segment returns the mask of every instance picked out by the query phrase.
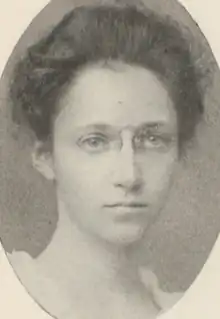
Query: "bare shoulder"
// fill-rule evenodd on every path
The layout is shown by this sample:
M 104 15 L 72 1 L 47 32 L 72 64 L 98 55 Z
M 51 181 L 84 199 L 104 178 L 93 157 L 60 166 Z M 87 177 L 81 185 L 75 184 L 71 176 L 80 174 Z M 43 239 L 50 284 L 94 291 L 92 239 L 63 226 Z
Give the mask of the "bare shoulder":
M 163 291 L 160 287 L 159 282 L 157 277 L 152 271 L 148 269 L 143 267 L 144 268 L 140 268 L 140 275 L 143 282 L 146 286 L 147 289 L 151 292 L 153 297 L 155 301 L 160 307 L 162 311 L 166 311 L 170 309 L 173 306 L 183 297 L 184 293 L 185 292 L 175 292 L 171 293 Z

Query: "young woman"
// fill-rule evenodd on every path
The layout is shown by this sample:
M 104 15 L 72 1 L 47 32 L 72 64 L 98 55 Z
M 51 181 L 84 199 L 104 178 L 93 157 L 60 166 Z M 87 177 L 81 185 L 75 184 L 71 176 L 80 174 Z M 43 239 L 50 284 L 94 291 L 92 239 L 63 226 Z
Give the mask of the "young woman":
M 182 155 L 193 136 L 203 113 L 203 98 L 199 84 L 199 76 L 190 53 L 190 49 L 179 28 L 169 19 L 160 17 L 146 9 L 123 5 L 80 6 L 67 14 L 48 36 L 29 49 L 26 55 L 16 66 L 10 90 L 13 107 L 14 120 L 30 127 L 37 137 L 32 156 L 33 165 L 42 175 L 53 183 L 56 193 L 59 221 L 53 239 L 45 250 L 36 260 L 25 253 L 14 253 L 9 257 L 19 277 L 33 297 L 49 313 L 59 319 L 77 318 L 81 319 L 102 318 L 152 319 L 175 303 L 181 295 L 180 293 L 168 294 L 161 290 L 156 276 L 146 269 L 142 269 L 133 255 L 151 226 L 160 215 L 168 194 Z

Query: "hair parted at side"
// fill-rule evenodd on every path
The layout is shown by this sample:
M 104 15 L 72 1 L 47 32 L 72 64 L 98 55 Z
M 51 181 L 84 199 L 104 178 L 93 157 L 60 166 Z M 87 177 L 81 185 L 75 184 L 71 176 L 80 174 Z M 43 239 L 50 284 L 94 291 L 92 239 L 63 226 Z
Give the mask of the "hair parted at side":
M 200 76 L 192 57 L 189 44 L 176 24 L 172 22 L 170 18 L 160 16 L 147 9 L 140 11 L 134 6 L 128 6 L 122 7 L 101 5 L 99 6 L 86 6 L 78 7 L 68 13 L 58 25 L 54 28 L 50 34 L 28 49 L 26 54 L 16 65 L 13 74 L 10 89 L 10 96 L 12 103 L 12 113 L 15 121 L 19 121 L 21 115 L 31 127 L 39 140 L 45 141 L 51 133 L 52 127 L 52 119 L 56 109 L 57 101 L 63 89 L 75 76 L 80 69 L 86 65 L 104 60 L 113 60 L 141 66 L 150 70 L 160 77 L 170 91 L 172 96 L 178 117 L 180 147 L 192 138 L 197 124 L 200 120 L 204 111 L 202 90 L 199 84 Z

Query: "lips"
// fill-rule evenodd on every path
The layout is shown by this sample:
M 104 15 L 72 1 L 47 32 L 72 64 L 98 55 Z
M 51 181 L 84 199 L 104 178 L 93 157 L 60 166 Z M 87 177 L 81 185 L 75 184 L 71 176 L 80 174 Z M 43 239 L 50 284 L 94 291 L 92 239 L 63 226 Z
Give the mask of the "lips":
M 148 206 L 147 204 L 139 202 L 119 202 L 117 203 L 105 205 L 105 208 L 109 211 L 111 216 L 115 219 L 119 221 L 137 221 L 141 222 L 146 214 L 146 210 Z
M 146 208 L 148 205 L 144 203 L 134 202 L 127 202 L 129 203 L 124 202 L 120 202 L 118 203 L 117 203 L 105 205 L 105 207 L 114 208 L 118 208 L 122 207 L 129 208 Z

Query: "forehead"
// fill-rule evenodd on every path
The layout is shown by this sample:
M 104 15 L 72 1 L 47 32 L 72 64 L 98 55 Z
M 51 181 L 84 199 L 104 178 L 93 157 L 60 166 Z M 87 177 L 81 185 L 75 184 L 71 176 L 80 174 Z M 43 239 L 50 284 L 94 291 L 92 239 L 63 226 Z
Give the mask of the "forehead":
M 163 84 L 154 73 L 144 68 L 124 64 L 116 63 L 109 66 L 96 65 L 88 67 L 80 73 L 75 81 L 69 87 L 67 91 L 61 100 L 60 105 L 61 112 L 59 117 L 63 119 L 65 118 L 75 126 L 85 126 L 100 123 L 122 127 L 143 125 L 145 123 L 163 123 L 171 125 L 175 125 L 176 117 L 172 100 L 169 95 L 168 91 Z

